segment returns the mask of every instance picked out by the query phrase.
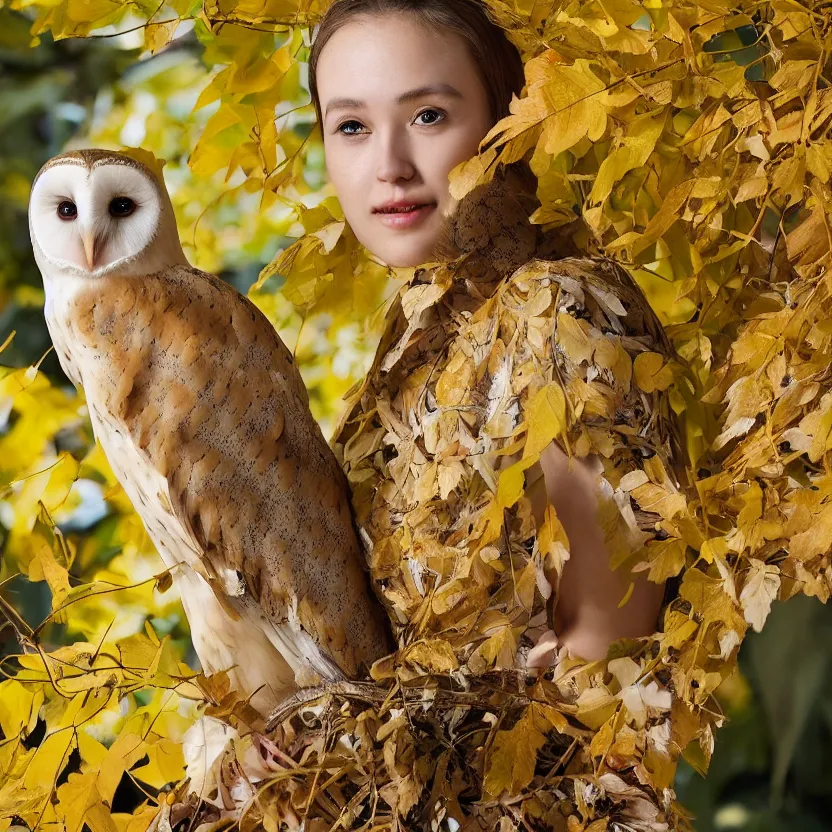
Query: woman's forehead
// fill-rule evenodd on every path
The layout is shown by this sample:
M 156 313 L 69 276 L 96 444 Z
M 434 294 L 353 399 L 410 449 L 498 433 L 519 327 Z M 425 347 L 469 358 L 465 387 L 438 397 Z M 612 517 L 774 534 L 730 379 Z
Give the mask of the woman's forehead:
M 442 47 L 441 40 L 460 39 L 457 35 L 439 32 L 403 18 L 392 17 L 352 21 L 337 31 L 322 50 L 318 66 L 318 85 L 323 105 L 336 94 L 343 104 L 355 107 L 379 104 L 407 104 L 415 99 L 415 92 L 420 91 L 424 94 L 445 95 L 450 98 L 464 97 L 479 79 L 467 49 L 456 44 L 452 49 Z

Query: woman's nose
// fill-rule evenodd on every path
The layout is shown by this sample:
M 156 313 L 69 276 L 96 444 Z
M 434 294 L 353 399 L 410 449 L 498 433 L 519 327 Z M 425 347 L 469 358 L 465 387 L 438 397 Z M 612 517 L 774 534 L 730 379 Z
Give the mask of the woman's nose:
M 396 131 L 380 135 L 378 146 L 377 178 L 381 181 L 393 182 L 412 178 L 415 172 L 411 151 L 407 137 Z

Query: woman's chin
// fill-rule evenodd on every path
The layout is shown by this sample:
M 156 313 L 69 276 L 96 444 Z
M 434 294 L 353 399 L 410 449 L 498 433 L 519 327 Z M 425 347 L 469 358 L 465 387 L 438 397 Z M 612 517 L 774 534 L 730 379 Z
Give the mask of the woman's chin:
M 410 268 L 418 266 L 431 260 L 431 253 L 433 249 L 433 242 L 431 241 L 427 244 L 413 245 L 389 246 L 380 251 L 377 256 L 388 266 L 392 268 Z

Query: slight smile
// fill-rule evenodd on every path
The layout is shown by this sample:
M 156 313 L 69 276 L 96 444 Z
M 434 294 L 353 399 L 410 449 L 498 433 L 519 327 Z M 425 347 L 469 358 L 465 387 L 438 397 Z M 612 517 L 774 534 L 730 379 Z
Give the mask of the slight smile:
M 436 208 L 436 203 L 429 203 L 429 204 L 418 206 L 408 210 L 399 210 L 386 212 L 382 211 L 376 211 L 375 214 L 386 226 L 396 229 L 402 229 L 409 228 L 420 222 Z

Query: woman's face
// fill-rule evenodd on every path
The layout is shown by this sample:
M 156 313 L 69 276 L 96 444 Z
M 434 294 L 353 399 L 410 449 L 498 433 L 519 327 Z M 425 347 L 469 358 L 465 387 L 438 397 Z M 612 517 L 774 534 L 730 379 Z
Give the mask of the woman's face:
M 398 267 L 416 266 L 429 260 L 445 212 L 453 208 L 448 189 L 448 174 L 457 164 L 476 155 L 479 143 L 492 126 L 487 94 L 463 40 L 458 35 L 429 30 L 407 16 L 390 16 L 355 19 L 337 31 L 321 52 L 317 73 L 327 170 L 349 224 L 359 241 L 385 264 Z M 378 211 L 390 202 L 429 206 L 414 212 L 391 214 Z

